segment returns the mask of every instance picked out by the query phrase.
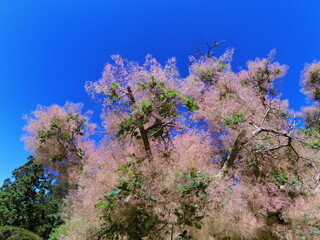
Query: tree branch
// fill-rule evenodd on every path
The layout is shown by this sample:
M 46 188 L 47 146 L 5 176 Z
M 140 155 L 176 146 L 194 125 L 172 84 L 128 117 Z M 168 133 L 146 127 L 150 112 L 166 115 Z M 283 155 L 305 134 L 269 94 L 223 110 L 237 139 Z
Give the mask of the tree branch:
M 216 47 L 220 44 L 226 42 L 226 40 L 218 41 L 214 38 L 213 39 L 213 45 L 210 45 L 207 41 L 203 41 L 204 45 L 205 43 L 207 47 L 207 52 L 203 52 L 197 47 L 192 47 L 198 51 L 199 52 L 194 55 L 196 57 L 200 55 L 203 55 L 209 58 L 211 58 L 213 54 L 214 54 L 216 53 L 211 50 Z

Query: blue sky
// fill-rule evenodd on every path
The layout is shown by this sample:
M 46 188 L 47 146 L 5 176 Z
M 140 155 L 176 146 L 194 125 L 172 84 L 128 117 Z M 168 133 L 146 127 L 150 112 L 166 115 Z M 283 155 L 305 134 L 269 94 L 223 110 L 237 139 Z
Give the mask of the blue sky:
M 180 71 L 183 76 L 187 75 L 188 63 L 188 56 L 195 53 L 191 46 L 201 46 L 202 40 L 209 40 L 214 36 L 219 40 L 228 40 L 219 50 L 220 53 L 229 47 L 235 48 L 233 68 L 244 67 L 247 61 L 256 57 L 265 57 L 271 49 L 277 48 L 276 60 L 289 66 L 289 72 L 282 85 L 283 98 L 289 99 L 290 107 L 299 110 L 305 103 L 305 97 L 299 91 L 300 74 L 306 62 L 320 59 L 320 0 L 226 0 L 222 1 L 206 0 L 63 0 L 0 0 L 0 110 L 0 185 L 5 178 L 11 177 L 11 171 L 25 163 L 29 153 L 25 151 L 20 138 L 23 133 L 22 129 L 25 123 L 21 115 L 30 113 L 38 104 L 49 105 L 56 103 L 63 105 L 65 101 L 84 102 L 87 109 L 98 110 L 83 90 L 85 81 L 99 79 L 105 63 L 110 60 L 109 56 L 118 53 L 131 60 L 142 61 L 147 53 L 151 53 L 163 63 L 172 56 L 177 57 Z

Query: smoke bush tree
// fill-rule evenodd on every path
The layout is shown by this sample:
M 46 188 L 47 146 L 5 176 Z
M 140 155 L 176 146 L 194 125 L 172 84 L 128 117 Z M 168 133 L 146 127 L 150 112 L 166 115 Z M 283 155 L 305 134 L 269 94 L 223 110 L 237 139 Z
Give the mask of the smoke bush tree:
M 316 200 L 319 195 L 319 98 L 320 64 L 316 62 L 306 66 L 302 76 L 303 92 L 307 94 L 312 104 L 300 113 L 289 110 L 287 101 L 280 98 L 275 82 L 286 74 L 287 66 L 274 61 L 274 51 L 266 58 L 249 61 L 246 70 L 235 72 L 231 70 L 232 50 L 227 50 L 221 57 L 214 57 L 212 49 L 221 42 L 215 42 L 205 54 L 200 50 L 196 57 L 192 57 L 188 77 L 180 77 L 173 58 L 163 67 L 149 54 L 142 65 L 122 58 L 118 55 L 112 56 L 114 63 L 106 65 L 101 79 L 95 82 L 87 82 L 85 88 L 89 95 L 101 105 L 102 131 L 91 123 L 89 114 L 81 114 L 81 105 L 69 103 L 64 106 L 39 107 L 27 121 L 25 140 L 28 148 L 34 152 L 40 162 L 60 173 L 70 182 L 76 183 L 76 187 L 70 191 L 64 205 L 64 216 L 68 233 L 64 233 L 63 239 L 279 239 L 306 238 L 318 234 L 319 204 Z M 102 139 L 97 144 L 89 137 L 94 133 Z

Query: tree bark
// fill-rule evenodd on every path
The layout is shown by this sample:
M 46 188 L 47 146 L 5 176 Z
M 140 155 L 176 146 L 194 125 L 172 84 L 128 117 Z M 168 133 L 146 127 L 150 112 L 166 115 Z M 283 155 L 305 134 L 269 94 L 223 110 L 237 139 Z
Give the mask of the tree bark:
M 143 117 L 139 118 L 141 119 L 138 119 L 138 128 L 140 132 L 140 133 L 143 143 L 146 154 L 146 158 L 150 161 L 154 160 L 153 159 L 153 157 L 149 140 L 147 133 L 147 130 L 144 128 L 143 123 Z M 135 103 L 135 99 L 133 95 L 132 91 L 130 87 L 127 87 L 127 93 L 130 100 L 130 105 L 132 105 Z
M 220 178 L 225 176 L 225 175 L 228 171 L 233 165 L 236 158 L 242 146 L 245 143 L 244 138 L 246 133 L 243 129 L 237 137 L 231 151 L 229 156 L 225 162 L 223 164 L 218 175 L 216 176 L 220 177 Z

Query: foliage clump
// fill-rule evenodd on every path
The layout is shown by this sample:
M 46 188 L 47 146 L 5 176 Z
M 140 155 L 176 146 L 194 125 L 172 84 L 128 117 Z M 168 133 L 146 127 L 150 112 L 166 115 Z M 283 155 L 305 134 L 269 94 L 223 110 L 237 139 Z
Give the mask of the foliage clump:
M 15 226 L 27 229 L 40 235 L 42 238 L 47 239 L 52 229 L 61 224 L 62 222 L 60 214 L 63 199 L 66 195 L 67 185 L 62 183 L 58 185 L 54 183 L 55 179 L 49 176 L 46 172 L 43 166 L 36 164 L 34 157 L 29 157 L 29 161 L 22 166 L 13 171 L 13 179 L 6 179 L 3 185 L 0 189 L 0 226 L 8 225 L 9 226 Z
M 0 226 L 0 239 L 3 240 L 42 240 L 42 238 L 34 233 L 25 229 L 11 226 Z

